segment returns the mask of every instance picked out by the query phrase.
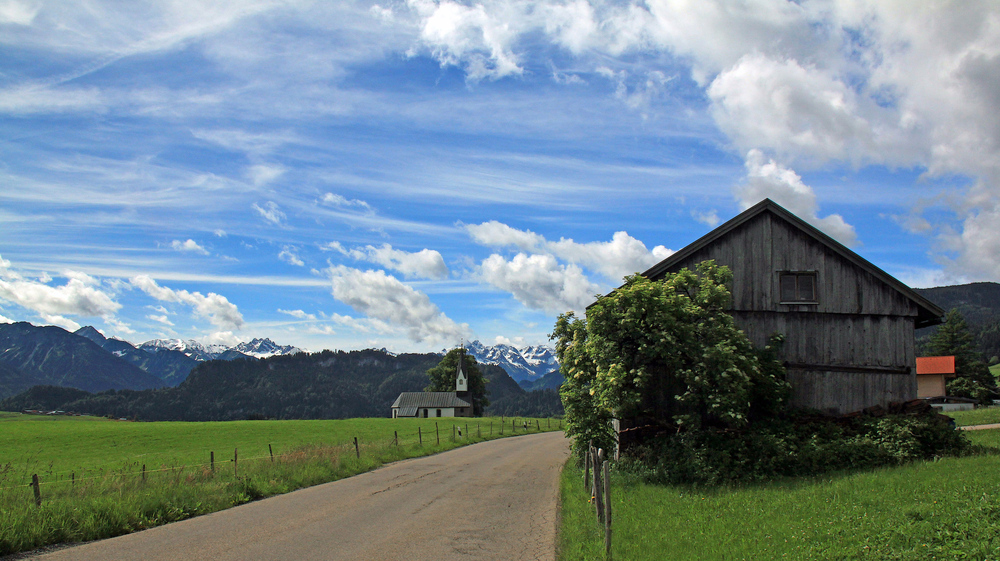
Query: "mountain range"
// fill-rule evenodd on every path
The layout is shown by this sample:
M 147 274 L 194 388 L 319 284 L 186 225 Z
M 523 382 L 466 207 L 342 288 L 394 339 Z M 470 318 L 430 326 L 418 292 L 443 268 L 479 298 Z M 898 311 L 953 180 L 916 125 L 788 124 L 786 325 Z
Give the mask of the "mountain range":
M 517 382 L 534 381 L 560 367 L 553 348 L 540 345 L 528 346 L 520 348 L 501 343 L 493 346 L 485 346 L 480 341 L 476 340 L 467 344 L 467 352 L 476 358 L 480 364 L 494 364 L 500 366 Z

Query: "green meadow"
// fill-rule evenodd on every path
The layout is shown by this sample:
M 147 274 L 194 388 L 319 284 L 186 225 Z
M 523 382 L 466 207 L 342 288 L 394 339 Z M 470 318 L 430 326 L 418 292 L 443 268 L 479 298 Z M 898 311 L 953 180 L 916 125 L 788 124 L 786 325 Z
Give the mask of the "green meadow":
M 110 537 L 201 514 L 371 470 L 387 462 L 435 453 L 484 440 L 526 433 L 561 429 L 561 422 L 555 419 L 493 418 L 386 419 L 382 418 L 335 420 L 138 423 L 100 418 L 0 414 L 0 555 L 24 551 L 46 545 Z M 41 506 L 35 506 L 34 489 L 28 485 L 38 475 Z
M 956 411 L 945 413 L 954 419 L 957 426 L 967 426 L 1000 423 L 1000 407 L 989 407 L 987 408 L 981 408 L 968 411 Z
M 837 560 L 1000 559 L 1000 429 L 969 432 L 970 441 L 993 449 L 974 456 L 919 462 L 904 466 L 814 478 L 779 480 L 767 484 L 710 488 L 651 486 L 619 472 L 612 475 L 613 558 L 618 561 L 637 560 L 758 560 L 762 559 Z M 603 529 L 598 527 L 580 473 L 571 459 L 563 473 L 559 560 L 604 559 Z

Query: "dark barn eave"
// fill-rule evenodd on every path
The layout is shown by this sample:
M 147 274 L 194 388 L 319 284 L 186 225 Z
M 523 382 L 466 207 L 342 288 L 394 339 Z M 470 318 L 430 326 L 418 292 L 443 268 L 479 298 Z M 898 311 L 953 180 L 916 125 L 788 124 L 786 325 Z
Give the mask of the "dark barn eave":
M 917 305 L 918 313 L 915 324 L 916 329 L 942 323 L 945 311 L 903 283 L 829 236 L 771 200 L 765 199 L 731 219 L 642 273 L 642 276 L 655 280 L 660 278 L 672 268 L 696 253 L 762 213 L 768 212 L 788 222 L 816 241 L 861 269 L 869 273 L 897 291 Z

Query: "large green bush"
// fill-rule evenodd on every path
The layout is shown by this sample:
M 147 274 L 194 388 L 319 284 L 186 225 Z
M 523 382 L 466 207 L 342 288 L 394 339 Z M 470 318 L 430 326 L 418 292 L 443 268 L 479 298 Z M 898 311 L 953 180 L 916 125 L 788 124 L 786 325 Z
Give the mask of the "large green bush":
M 783 476 L 805 476 L 840 470 L 864 469 L 901 464 L 916 460 L 964 454 L 970 452 L 970 445 L 961 432 L 954 429 L 948 419 L 931 412 L 917 415 L 889 415 L 882 417 L 828 418 L 794 415 L 759 422 L 738 430 L 699 430 L 660 436 L 633 450 L 621 467 L 640 473 L 647 481 L 670 484 L 716 484 L 734 482 L 761 481 Z

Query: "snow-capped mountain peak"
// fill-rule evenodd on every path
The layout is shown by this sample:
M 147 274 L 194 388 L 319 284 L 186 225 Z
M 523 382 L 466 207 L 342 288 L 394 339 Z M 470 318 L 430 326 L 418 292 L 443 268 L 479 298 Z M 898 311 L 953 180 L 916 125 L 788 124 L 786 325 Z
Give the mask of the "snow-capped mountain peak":
M 302 349 L 290 345 L 282 346 L 277 344 L 268 338 L 256 338 L 248 342 L 244 342 L 236 345 L 233 349 L 244 354 L 258 358 L 267 358 L 273 356 L 294 354 L 304 352 Z
M 467 352 L 476 358 L 478 362 L 486 364 L 495 364 L 501 366 L 515 381 L 528 380 L 534 380 L 559 367 L 555 354 L 554 349 L 541 345 L 524 347 L 520 349 L 511 345 L 501 343 L 493 346 L 486 346 L 477 340 L 467 343 Z
M 195 360 L 202 361 L 217 359 L 228 353 L 232 351 L 257 358 L 265 358 L 273 356 L 299 353 L 304 351 L 294 346 L 282 346 L 275 343 L 268 338 L 262 339 L 258 338 L 248 342 L 244 342 L 232 347 L 221 344 L 204 344 L 195 340 L 167 339 L 155 339 L 143 343 L 138 347 L 146 351 L 154 353 L 163 350 L 177 350 Z

